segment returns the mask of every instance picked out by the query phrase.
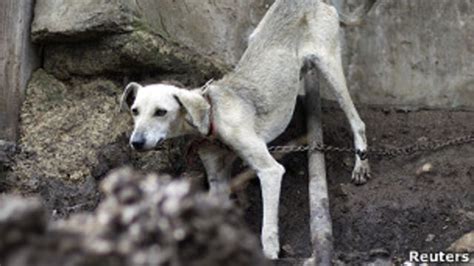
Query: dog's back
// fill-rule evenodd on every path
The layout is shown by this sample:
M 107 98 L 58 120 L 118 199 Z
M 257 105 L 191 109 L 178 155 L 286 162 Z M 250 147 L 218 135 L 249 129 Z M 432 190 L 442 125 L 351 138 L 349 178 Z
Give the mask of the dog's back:
M 313 33 L 310 27 L 318 18 L 318 13 L 327 9 L 333 9 L 319 0 L 297 0 L 291 1 L 277 0 L 272 6 L 249 38 L 249 45 L 234 71 L 225 76 L 226 77 L 218 83 L 230 89 L 241 98 L 245 99 L 255 111 L 256 119 L 255 123 L 256 131 L 269 140 L 279 135 L 287 126 L 293 113 L 299 89 L 299 80 L 304 56 L 315 51 L 314 47 L 319 44 L 313 42 L 322 42 Z M 338 27 L 337 14 L 335 12 L 336 27 Z M 317 21 L 317 23 L 324 24 L 324 22 Z

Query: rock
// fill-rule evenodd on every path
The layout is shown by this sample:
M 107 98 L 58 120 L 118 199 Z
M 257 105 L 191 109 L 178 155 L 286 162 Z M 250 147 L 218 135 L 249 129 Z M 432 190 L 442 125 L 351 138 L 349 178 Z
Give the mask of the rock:
M 101 184 L 101 189 L 104 194 L 104 199 L 93 213 L 74 215 L 68 219 L 49 223 L 46 231 L 0 253 L 0 263 L 7 265 L 160 265 L 201 265 L 205 266 L 224 265 L 267 265 L 256 238 L 244 225 L 241 214 L 231 204 L 205 194 L 192 192 L 190 183 L 184 180 L 172 181 L 170 177 L 153 175 L 141 175 L 128 169 L 123 169 L 108 176 Z M 5 215 L 0 216 L 0 226 L 4 225 L 2 217 L 12 217 L 13 213 L 7 211 Z M 8 230 L 13 229 L 14 224 L 2 227 Z M 28 220 L 36 224 L 38 220 Z
M 128 34 L 122 34 L 109 36 L 90 42 L 67 43 L 47 45 L 45 49 L 45 70 L 59 78 L 66 79 L 72 76 L 95 76 L 109 74 L 151 73 L 158 72 L 185 73 L 203 78 L 220 76 L 226 70 L 226 66 L 207 57 L 202 56 L 189 49 L 167 42 L 162 38 L 146 31 L 135 31 Z
M 2 162 L 3 163 L 7 163 L 11 162 L 11 158 L 14 154 L 16 151 L 16 147 L 15 143 L 0 140 L 0 166 Z
M 161 1 L 143 0 L 134 1 L 130 0 L 71 1 L 40 0 L 36 3 L 34 20 L 32 26 L 32 37 L 35 42 L 61 42 L 74 41 L 97 38 L 104 35 L 146 30 L 157 34 L 171 43 L 180 43 L 182 47 L 188 47 L 193 51 L 221 62 L 228 66 L 235 64 L 247 46 L 247 39 L 274 0 L 262 0 L 238 3 L 231 0 L 227 0 L 215 2 L 179 2 L 168 0 Z
M 421 166 L 421 167 L 416 170 L 416 175 L 419 176 L 420 176 L 426 173 L 432 172 L 433 168 L 433 165 L 430 163 L 426 163 Z
M 43 233 L 46 229 L 47 217 L 46 213 L 41 204 L 41 202 L 38 198 L 25 199 L 18 196 L 0 196 L 0 235 L 2 236 L 0 239 L 0 257 L 12 248 L 25 242 L 32 236 Z
M 377 258 L 373 260 L 374 261 L 364 263 L 361 265 L 366 266 L 392 266 L 393 264 L 393 263 L 390 258 Z
M 425 240 L 425 242 L 430 242 L 434 240 L 436 236 L 433 234 L 428 234 Z
M 448 249 L 448 251 L 464 253 L 463 252 L 473 253 L 474 251 L 474 231 L 472 231 L 464 235 L 453 243 L 451 245 Z
M 209 1 L 184 1 L 164 0 L 160 1 L 148 0 L 137 0 L 138 10 L 142 14 L 143 20 L 148 24 L 150 28 L 169 39 L 173 40 L 198 52 L 198 53 L 213 57 L 221 61 L 230 66 L 236 64 L 247 46 L 247 40 L 251 33 L 270 6 L 274 1 L 270 0 L 242 1 L 238 2 L 231 0 Z
M 132 1 L 128 0 L 92 0 L 78 1 L 56 0 L 37 0 L 35 7 L 35 14 L 31 29 L 33 41 L 37 42 L 74 40 L 98 37 L 105 34 L 129 32 L 133 29 L 133 25 L 135 18 Z

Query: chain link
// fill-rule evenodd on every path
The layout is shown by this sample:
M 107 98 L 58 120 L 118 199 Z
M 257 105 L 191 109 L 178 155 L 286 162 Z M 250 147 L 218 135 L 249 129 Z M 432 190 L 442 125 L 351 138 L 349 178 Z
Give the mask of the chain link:
M 368 150 L 369 155 L 378 155 L 384 157 L 394 157 L 411 155 L 420 152 L 440 150 L 447 147 L 456 146 L 474 143 L 474 134 L 462 136 L 445 140 L 431 141 L 423 141 L 419 143 L 416 143 L 401 147 L 369 147 Z M 268 147 L 268 150 L 273 153 L 282 153 L 303 152 L 311 150 L 314 151 L 319 151 L 325 153 L 329 152 L 344 153 L 354 153 L 357 151 L 353 148 L 332 146 L 333 145 L 326 145 L 322 143 L 312 142 L 314 143 L 303 145 L 273 146 Z

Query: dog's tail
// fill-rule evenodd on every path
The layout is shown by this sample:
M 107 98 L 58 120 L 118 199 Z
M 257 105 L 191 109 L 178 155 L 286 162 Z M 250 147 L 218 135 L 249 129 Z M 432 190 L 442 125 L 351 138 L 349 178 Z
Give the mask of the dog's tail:
M 347 26 L 356 26 L 360 25 L 369 12 L 373 9 L 378 5 L 379 0 L 366 0 L 365 4 L 364 4 L 360 6 L 350 14 L 346 14 L 342 12 L 342 9 L 341 2 L 336 0 L 329 0 L 334 7 L 338 10 L 339 16 L 340 21 L 342 25 Z

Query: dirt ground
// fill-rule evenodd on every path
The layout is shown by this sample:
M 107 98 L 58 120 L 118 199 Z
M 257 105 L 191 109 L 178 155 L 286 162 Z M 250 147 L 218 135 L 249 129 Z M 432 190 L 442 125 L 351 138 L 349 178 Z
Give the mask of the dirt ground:
M 370 261 L 374 256 L 389 257 L 395 262 L 400 262 L 407 258 L 409 250 L 428 251 L 444 251 L 453 242 L 464 234 L 474 229 L 474 144 L 448 148 L 435 152 L 427 152 L 395 158 L 383 158 L 371 156 L 371 163 L 373 179 L 361 187 L 351 184 L 350 179 L 353 163 L 353 155 L 332 153 L 326 155 L 331 214 L 333 222 L 334 242 L 337 260 L 351 264 L 363 261 Z M 366 122 L 369 145 L 376 147 L 397 147 L 425 140 L 439 140 L 474 133 L 474 113 L 470 112 L 422 111 L 407 111 L 392 109 L 359 107 L 362 119 Z M 281 161 L 287 169 L 283 184 L 280 212 L 280 228 L 283 257 L 307 257 L 311 254 L 308 221 L 309 212 L 307 186 L 307 158 L 305 153 L 287 156 Z M 326 107 L 323 111 L 323 125 L 325 144 L 350 147 L 352 138 L 348 125 L 343 114 L 338 108 Z M 261 207 L 258 181 L 254 180 L 246 191 L 248 200 L 246 218 L 254 231 L 258 232 L 260 227 Z M 280 138 L 281 142 L 303 132 L 303 121 L 294 121 L 290 127 L 297 130 Z M 431 164 L 433 169 L 425 172 L 419 170 L 424 164 Z
M 464 234 L 474 229 L 474 144 L 448 148 L 435 152 L 427 152 L 395 158 L 370 157 L 373 179 L 363 186 L 356 186 L 350 183 L 353 160 L 353 154 L 330 153 L 326 155 L 331 211 L 333 224 L 336 259 L 349 264 L 370 260 L 374 256 L 386 256 L 397 262 L 407 257 L 409 250 L 430 251 L 442 251 Z M 369 146 L 397 147 L 425 139 L 435 140 L 474 133 L 474 112 L 452 112 L 431 110 L 407 111 L 392 109 L 359 107 L 362 119 L 366 122 Z M 287 170 L 283 183 L 280 211 L 280 224 L 282 257 L 309 257 L 311 252 L 310 245 L 306 153 L 297 153 L 285 157 L 281 161 Z M 101 198 L 97 191 L 95 180 L 91 179 L 82 184 L 64 184 L 60 182 L 33 178 L 22 186 L 22 192 L 40 194 L 53 214 L 59 217 L 80 211 L 92 210 Z M 325 143 L 333 145 L 348 147 L 352 145 L 352 136 L 345 118 L 340 109 L 328 104 L 323 110 Z M 254 179 L 250 183 L 240 204 L 245 210 L 245 218 L 252 230 L 258 235 L 260 229 L 261 211 L 261 201 L 258 181 Z M 276 143 L 282 143 L 304 133 L 304 120 L 300 106 L 289 129 Z M 422 173 L 417 173 L 424 164 L 432 164 L 432 169 Z

